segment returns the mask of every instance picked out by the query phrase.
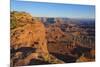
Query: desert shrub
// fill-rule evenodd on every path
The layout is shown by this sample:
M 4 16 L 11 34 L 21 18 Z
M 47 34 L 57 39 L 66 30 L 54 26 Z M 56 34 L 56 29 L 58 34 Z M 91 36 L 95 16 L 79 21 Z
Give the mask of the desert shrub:
M 44 58 L 45 61 L 49 61 L 50 59 L 49 55 L 45 55 Z
M 17 27 L 17 21 L 15 19 L 11 19 L 10 24 L 10 28 L 13 29 Z

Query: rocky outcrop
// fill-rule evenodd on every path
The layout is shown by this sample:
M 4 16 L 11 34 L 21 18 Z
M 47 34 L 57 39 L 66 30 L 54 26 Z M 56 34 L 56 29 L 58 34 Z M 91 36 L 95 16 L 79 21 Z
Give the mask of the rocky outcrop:
M 36 17 L 32 17 L 30 14 L 23 12 L 19 12 L 13 11 L 15 12 L 11 12 L 11 46 L 10 44 L 11 48 L 11 67 L 16 66 L 21 66 L 25 65 L 38 64 L 36 63 L 40 64 L 44 64 L 59 63 L 64 63 L 64 62 L 49 54 L 47 47 L 46 31 L 44 24 L 37 18 Z
M 44 25 L 40 22 L 38 21 L 29 14 L 24 12 L 12 12 L 11 15 L 11 21 L 13 21 L 13 24 L 16 23 L 16 25 L 14 29 L 11 29 L 11 49 L 13 53 L 10 54 L 15 55 L 11 57 L 12 63 L 12 64 L 17 65 L 27 65 L 31 59 L 35 58 L 36 59 L 39 57 L 37 56 L 45 57 L 45 55 L 48 55 L 47 44 L 46 46 L 45 30 Z M 21 56 L 23 60 L 20 59 Z M 31 50 L 35 49 L 34 50 L 34 51 Z M 17 58 L 17 62 L 16 60 Z M 24 63 L 21 63 L 22 62 Z

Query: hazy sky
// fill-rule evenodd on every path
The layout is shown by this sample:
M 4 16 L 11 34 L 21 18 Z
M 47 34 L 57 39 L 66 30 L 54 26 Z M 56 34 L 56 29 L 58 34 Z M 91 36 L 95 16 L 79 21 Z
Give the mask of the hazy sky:
M 11 11 L 23 11 L 27 12 L 31 14 L 35 17 L 35 16 L 42 17 L 60 17 L 75 18 L 86 18 L 84 19 L 91 18 L 95 18 L 95 6 L 91 5 L 92 6 L 88 5 L 79 5 L 65 4 L 59 4 L 55 3 L 57 4 L 51 3 L 47 3 L 33 2 L 18 1 L 11 0 Z

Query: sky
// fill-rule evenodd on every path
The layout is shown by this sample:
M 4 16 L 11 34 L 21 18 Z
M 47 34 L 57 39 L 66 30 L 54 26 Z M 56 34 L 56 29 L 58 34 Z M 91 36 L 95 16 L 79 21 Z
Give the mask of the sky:
M 11 11 L 22 11 L 30 13 L 32 16 L 37 17 L 60 17 L 73 18 L 88 19 L 92 18 L 93 20 L 95 17 L 95 6 L 91 5 L 83 5 L 69 4 L 65 4 L 51 3 L 36 2 L 18 1 L 20 0 L 11 0 Z

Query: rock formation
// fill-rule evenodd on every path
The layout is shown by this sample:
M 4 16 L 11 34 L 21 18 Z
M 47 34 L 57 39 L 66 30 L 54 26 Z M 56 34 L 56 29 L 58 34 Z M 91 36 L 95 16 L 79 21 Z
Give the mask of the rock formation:
M 30 14 L 23 12 L 12 12 L 11 15 L 11 23 L 13 23 L 12 25 L 16 23 L 16 25 L 13 25 L 16 27 L 10 26 L 14 28 L 11 28 L 11 63 L 13 67 L 13 65 L 15 66 L 28 65 L 32 59 L 38 60 L 42 60 L 41 63 L 42 61 L 50 63 L 48 62 L 51 61 L 47 59 L 52 56 L 49 55 L 49 53 L 47 48 L 46 33 L 45 28 L 42 22 L 41 22 L 36 18 L 32 17 Z M 34 62 L 33 62 L 34 64 L 36 63 Z

